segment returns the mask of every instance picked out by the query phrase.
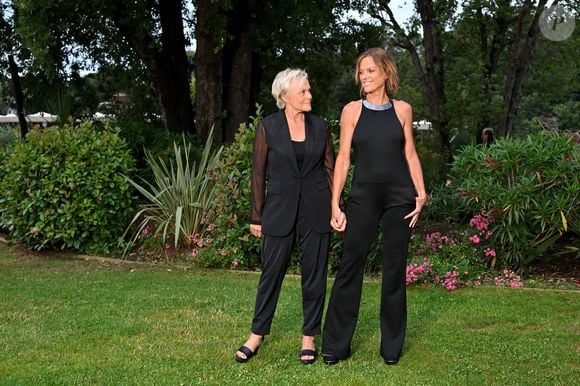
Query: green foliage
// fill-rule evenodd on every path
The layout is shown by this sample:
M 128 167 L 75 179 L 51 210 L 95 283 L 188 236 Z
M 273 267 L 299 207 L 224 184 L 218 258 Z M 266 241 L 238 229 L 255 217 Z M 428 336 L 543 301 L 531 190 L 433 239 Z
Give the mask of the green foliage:
M 4 147 L 17 140 L 19 136 L 19 132 L 18 129 L 9 125 L 1 125 L 0 123 L 0 149 Z
M 439 185 L 444 178 L 447 172 L 447 161 L 444 156 L 443 152 L 440 151 L 440 146 L 437 144 L 436 139 L 431 133 L 421 133 L 415 140 L 416 147 L 422 167 L 425 185 L 428 192 L 432 190 L 435 186 Z
M 129 219 L 133 202 L 132 190 L 123 175 L 133 172 L 134 161 L 127 151 L 127 147 L 113 129 L 96 130 L 87 122 L 78 127 L 53 128 L 45 130 L 32 130 L 25 140 L 11 147 L 0 166 L 0 192 L 0 225 L 6 228 L 13 238 L 35 249 L 55 248 L 100 253 L 113 251 Z
M 212 150 L 212 133 L 210 132 L 201 156 L 199 163 L 192 160 L 192 146 L 183 136 L 182 147 L 175 142 L 173 158 L 168 162 L 146 150 L 146 159 L 153 173 L 154 180 L 152 184 L 142 178 L 142 185 L 130 178 L 126 178 L 143 196 L 146 201 L 134 217 L 125 233 L 129 233 L 133 229 L 132 225 L 137 224 L 137 229 L 132 239 L 132 243 L 126 246 L 126 250 L 142 233 L 149 225 L 154 229 L 154 233 L 161 233 L 163 244 L 167 243 L 172 236 L 174 247 L 191 245 L 193 237 L 197 237 L 204 234 L 210 219 L 206 218 L 209 209 L 214 200 L 215 185 L 211 179 L 212 169 L 219 159 L 222 149 Z
M 215 238 L 210 249 L 198 257 L 199 264 L 203 266 L 222 267 L 227 267 L 233 264 L 246 269 L 258 267 L 260 260 L 260 239 L 252 236 L 249 229 L 251 205 L 250 182 L 252 171 L 252 161 L 253 145 L 256 127 L 262 118 L 262 106 L 257 106 L 256 114 L 251 119 L 249 125 L 242 124 L 239 129 L 232 144 L 224 148 L 222 156 L 213 173 L 213 177 L 216 182 L 216 195 L 213 210 L 216 215 L 216 233 Z
M 540 256 L 565 234 L 580 235 L 580 184 L 579 177 L 580 148 L 573 139 L 561 133 L 538 132 L 525 138 L 517 139 L 506 138 L 498 140 L 490 147 L 468 146 L 455 159 L 451 173 L 455 189 L 459 189 L 467 207 L 487 212 L 494 218 L 490 228 L 493 232 L 493 243 L 500 249 L 501 255 L 497 258 L 500 264 L 515 267 L 522 267 L 535 258 Z
M 574 131 L 580 131 L 580 101 L 570 101 L 554 106 L 554 111 L 558 119 L 558 123 L 559 129 L 563 130 Z

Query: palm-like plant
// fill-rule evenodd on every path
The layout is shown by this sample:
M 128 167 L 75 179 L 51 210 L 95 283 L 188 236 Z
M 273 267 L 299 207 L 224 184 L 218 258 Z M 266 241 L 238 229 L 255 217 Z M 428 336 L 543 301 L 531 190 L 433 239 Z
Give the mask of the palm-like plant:
M 211 178 L 211 170 L 219 159 L 223 147 L 212 150 L 213 128 L 209 134 L 199 163 L 190 161 L 191 145 L 183 138 L 182 144 L 174 143 L 174 156 L 168 164 L 161 158 L 156 158 L 146 149 L 146 160 L 153 173 L 153 183 L 143 180 L 141 185 L 127 176 L 128 181 L 143 195 L 147 203 L 142 205 L 124 234 L 126 235 L 133 229 L 135 224 L 139 224 L 131 241 L 125 249 L 125 253 L 136 240 L 146 227 L 150 226 L 161 235 L 164 244 L 173 237 L 174 248 L 180 245 L 190 245 L 190 235 L 203 235 L 207 224 L 205 216 L 209 213 L 209 208 L 214 198 L 215 186 Z

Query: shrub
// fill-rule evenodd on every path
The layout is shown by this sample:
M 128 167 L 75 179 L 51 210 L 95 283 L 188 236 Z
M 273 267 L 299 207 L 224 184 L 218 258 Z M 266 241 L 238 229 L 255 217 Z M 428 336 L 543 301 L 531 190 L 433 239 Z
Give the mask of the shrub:
M 469 223 L 469 227 L 462 226 L 446 233 L 438 231 L 428 233 L 423 236 L 416 234 L 412 236 L 409 252 L 410 257 L 406 270 L 406 284 L 410 285 L 414 283 L 431 283 L 440 285 L 450 292 L 462 286 L 479 286 L 485 284 L 492 284 L 516 288 L 523 287 L 521 279 L 512 271 L 506 269 L 500 274 L 490 269 L 491 264 L 496 258 L 496 251 L 490 247 L 489 239 L 492 235 L 489 225 L 493 220 L 483 213 L 474 216 Z
M 252 269 L 258 267 L 260 262 L 260 239 L 252 236 L 249 231 L 251 199 L 250 192 L 250 179 L 252 171 L 252 158 L 255 130 L 262 117 L 262 111 L 261 106 L 257 106 L 256 114 L 251 119 L 248 125 L 242 124 L 235 136 L 233 143 L 225 147 L 221 158 L 213 172 L 213 178 L 216 183 L 216 195 L 212 210 L 216 216 L 215 223 L 216 227 L 215 238 L 209 248 L 196 259 L 201 266 L 213 267 L 227 267 L 234 266 L 246 269 Z
M 490 228 L 493 233 L 492 242 L 501 250 L 502 258 L 497 261 L 502 265 L 521 268 L 534 259 L 544 254 L 558 239 L 567 234 L 573 234 L 578 237 L 580 230 L 580 186 L 579 173 L 580 147 L 568 136 L 558 133 L 538 132 L 525 138 L 517 139 L 506 138 L 498 140 L 491 147 L 468 146 L 455 159 L 451 173 L 454 186 L 461 195 L 467 206 L 488 213 L 495 218 Z
M 134 217 L 126 231 L 125 235 L 131 232 L 134 224 L 138 224 L 131 243 L 126 246 L 125 251 L 136 241 L 138 237 L 151 227 L 154 234 L 160 234 L 163 244 L 167 244 L 171 238 L 174 247 L 183 246 L 190 247 L 197 239 L 203 236 L 209 223 L 207 214 L 214 200 L 215 186 L 210 175 L 213 168 L 219 159 L 222 149 L 212 150 L 213 129 L 211 130 L 206 141 L 199 164 L 191 160 L 192 146 L 183 136 L 183 147 L 174 142 L 174 152 L 169 164 L 160 157 L 156 157 L 146 150 L 146 160 L 152 171 L 154 178 L 153 184 L 141 178 L 143 185 L 130 178 L 126 178 L 143 196 L 146 201 Z
M 132 173 L 135 160 L 129 155 L 125 142 L 119 138 L 114 129 L 106 128 L 98 132 L 88 122 L 78 127 L 67 126 L 42 130 L 32 130 L 24 141 L 18 142 L 8 151 L 1 166 L 0 178 L 0 225 L 7 229 L 13 238 L 35 249 L 55 248 L 92 252 L 110 252 L 114 250 L 119 236 L 129 220 L 133 202 L 132 190 L 122 174 Z

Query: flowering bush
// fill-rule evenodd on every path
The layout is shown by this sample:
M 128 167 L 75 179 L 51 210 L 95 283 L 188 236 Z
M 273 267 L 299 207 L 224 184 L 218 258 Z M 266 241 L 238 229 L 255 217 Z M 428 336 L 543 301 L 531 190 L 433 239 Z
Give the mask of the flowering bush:
M 242 124 L 239 129 L 232 144 L 224 148 L 221 158 L 211 176 L 216 184 L 216 196 L 211 210 L 215 215 L 216 220 L 214 225 L 216 229 L 212 242 L 196 256 L 196 262 L 202 267 L 238 268 L 252 269 L 259 266 L 260 258 L 260 239 L 252 236 L 249 231 L 251 198 L 250 193 L 250 179 L 252 171 L 252 155 L 255 130 L 262 117 L 261 107 L 258 107 L 256 114 L 251 120 L 249 125 Z
M 520 268 L 555 246 L 557 241 L 567 237 L 574 240 L 580 238 L 580 183 L 579 176 L 580 146 L 570 134 L 540 132 L 521 139 L 503 138 L 488 147 L 468 146 L 455 158 L 451 173 L 452 182 L 446 189 L 447 193 L 455 192 L 455 199 L 463 200 L 459 207 L 485 211 L 493 220 L 488 223 L 482 237 L 492 239 L 494 244 L 501 252 L 501 260 L 494 249 L 488 250 L 487 256 L 495 258 L 499 266 Z M 575 253 L 579 249 L 571 247 Z
M 483 284 L 492 284 L 519 288 L 523 286 L 521 279 L 513 272 L 506 269 L 498 276 L 494 276 L 490 268 L 495 262 L 497 256 L 496 252 L 489 243 L 492 232 L 488 229 L 494 218 L 482 212 L 471 219 L 469 228 L 447 235 L 437 232 L 431 232 L 422 237 L 414 235 L 411 242 L 409 263 L 406 268 L 406 284 L 421 283 L 432 283 L 440 285 L 448 291 L 453 291 L 462 286 L 479 286 Z

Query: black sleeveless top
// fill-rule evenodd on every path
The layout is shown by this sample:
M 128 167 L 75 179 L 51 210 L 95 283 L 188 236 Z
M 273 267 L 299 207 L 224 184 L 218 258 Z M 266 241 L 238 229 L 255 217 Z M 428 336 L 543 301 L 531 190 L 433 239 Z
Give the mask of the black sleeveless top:
M 396 115 L 395 110 L 392 104 L 375 106 L 364 100 L 360 117 L 355 127 L 352 141 L 354 154 L 353 159 L 355 167 L 353 180 L 363 182 L 393 182 L 412 185 L 408 167 L 404 153 L 405 138 L 402 125 Z
M 296 159 L 299 170 L 303 169 L 302 168 L 302 165 L 305 158 L 306 152 L 306 142 L 307 138 L 303 141 L 296 141 L 292 140 L 293 149 L 295 154 Z

